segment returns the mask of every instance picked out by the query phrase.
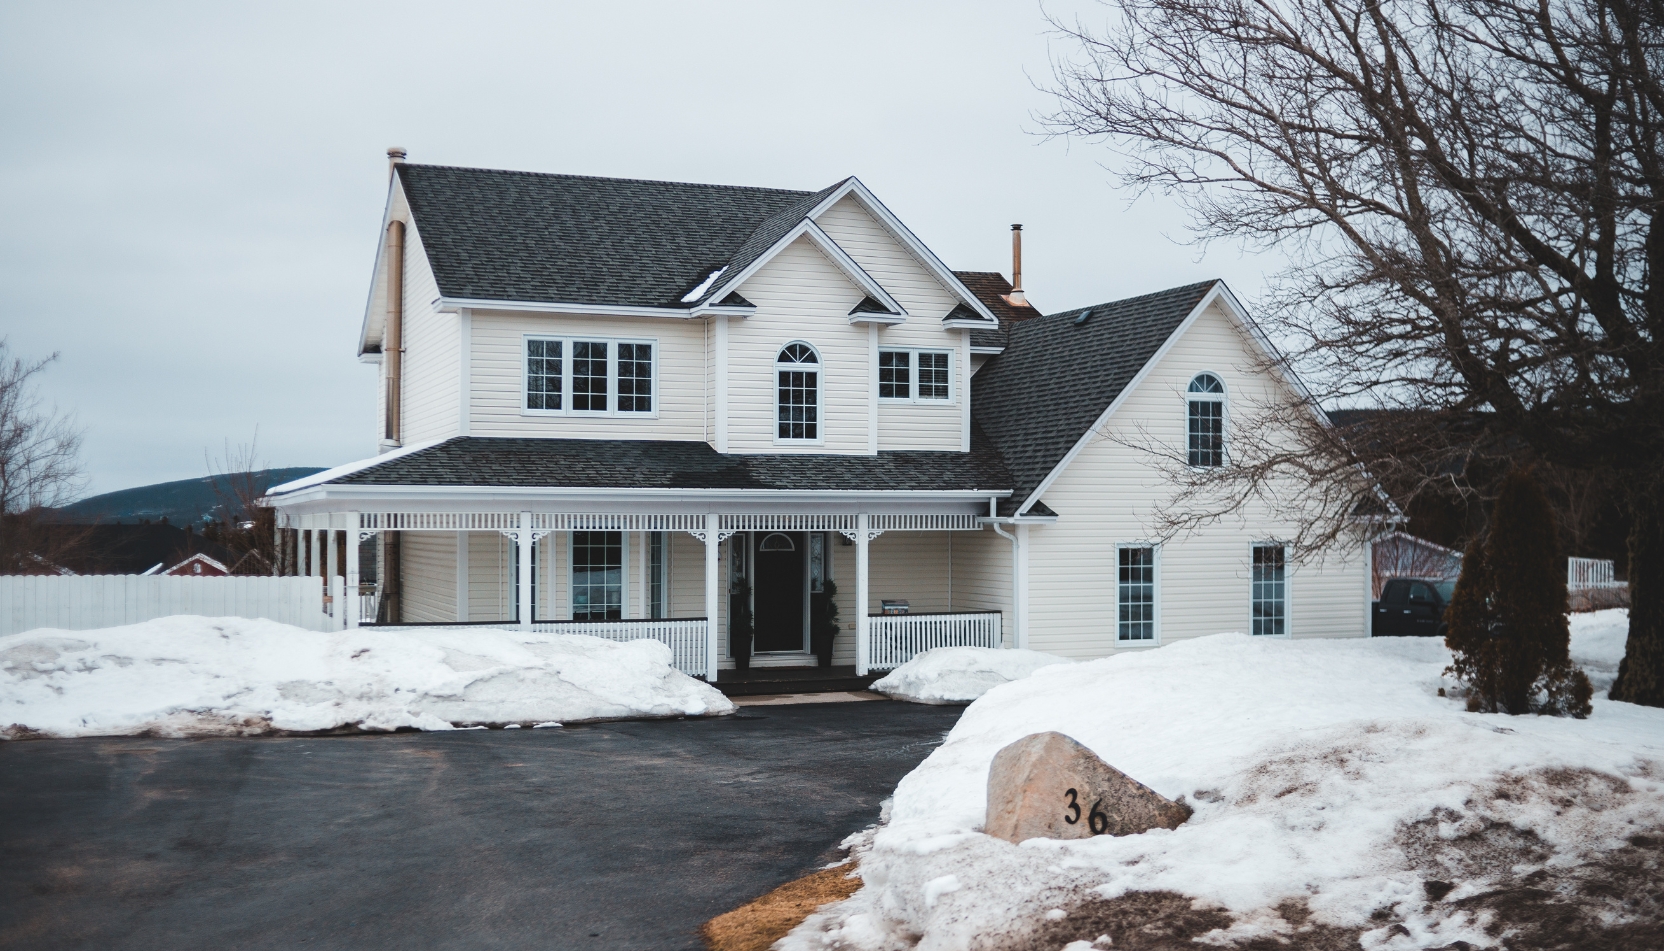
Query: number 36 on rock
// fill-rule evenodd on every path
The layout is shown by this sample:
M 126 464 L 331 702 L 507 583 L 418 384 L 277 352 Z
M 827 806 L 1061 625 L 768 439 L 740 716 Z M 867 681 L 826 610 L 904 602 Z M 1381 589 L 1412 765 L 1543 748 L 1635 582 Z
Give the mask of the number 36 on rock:
M 1104 834 L 1125 835 L 1141 833 L 1153 828 L 1175 828 L 1191 816 L 1191 809 L 1181 801 L 1169 800 L 1106 763 L 1072 738 L 1053 731 L 1029 735 L 1002 749 L 994 757 L 989 776 L 985 833 L 1017 843 L 1035 837 L 1070 839 Z

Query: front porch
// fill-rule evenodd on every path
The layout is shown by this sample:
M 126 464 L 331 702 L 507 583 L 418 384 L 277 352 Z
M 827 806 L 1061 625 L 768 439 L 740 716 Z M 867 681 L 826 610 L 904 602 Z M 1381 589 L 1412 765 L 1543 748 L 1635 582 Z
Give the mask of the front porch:
M 341 626 L 450 627 L 515 625 L 537 632 L 577 633 L 617 640 L 652 638 L 668 645 L 678 670 L 747 692 L 792 692 L 783 683 L 812 669 L 817 680 L 835 672 L 842 689 L 858 689 L 924 650 L 942 646 L 1005 646 L 1006 632 L 997 580 L 1010 570 L 993 563 L 1008 549 L 971 513 L 673 513 L 429 512 L 291 512 L 280 514 L 280 549 L 288 571 L 337 578 L 336 591 L 361 594 L 333 599 Z M 837 609 L 828 667 L 820 667 L 815 632 L 828 630 L 828 606 Z M 749 623 L 753 632 L 749 675 L 740 671 L 743 640 L 735 634 Z M 360 585 L 360 550 L 374 566 L 374 582 Z

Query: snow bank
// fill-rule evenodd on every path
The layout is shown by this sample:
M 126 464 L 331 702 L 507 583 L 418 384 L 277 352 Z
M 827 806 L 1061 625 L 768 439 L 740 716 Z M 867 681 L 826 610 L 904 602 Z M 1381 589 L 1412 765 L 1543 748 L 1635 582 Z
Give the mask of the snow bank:
M 719 691 L 672 668 L 669 648 L 654 640 L 616 642 L 587 636 L 530 634 L 496 629 L 313 632 L 265 620 L 183 616 L 88 632 L 41 629 L 0 638 L 0 737 L 37 733 L 62 737 L 152 732 L 167 736 L 329 730 L 338 728 L 442 730 L 464 725 L 724 714 L 736 709 Z
M 1607 609 L 1598 611 L 1570 614 L 1570 654 L 1573 661 L 1582 666 L 1589 677 L 1596 696 L 1604 696 L 1616 677 L 1619 665 L 1625 653 L 1628 629 L 1628 609 Z
M 1610 850 L 1656 846 L 1637 833 L 1664 827 L 1664 711 L 1597 699 L 1588 720 L 1469 714 L 1458 696 L 1439 696 L 1449 655 L 1438 639 L 1403 638 L 1274 641 L 1224 633 L 1097 661 L 1047 666 L 972 703 L 944 743 L 900 783 L 882 825 L 854 841 L 865 886 L 852 899 L 813 916 L 780 945 L 787 949 L 1057 947 L 1098 936 L 1092 915 L 1119 902 L 1173 903 L 1194 922 L 1206 908 L 1215 917 L 1195 937 L 1225 947 L 1251 940 L 1312 939 L 1312 928 L 1350 929 L 1366 949 L 1442 947 L 1457 941 L 1496 947 L 1486 926 L 1510 918 L 1485 896 L 1559 887 L 1529 875 L 1568 876 Z M 1168 798 L 1187 797 L 1196 815 L 1179 829 L 1072 841 L 1035 839 L 1016 846 L 981 834 L 988 767 L 996 751 L 1022 736 L 1046 730 L 1063 731 Z M 1576 639 L 1582 657 L 1609 656 L 1606 622 L 1583 622 Z M 1639 913 L 1590 889 L 1566 886 L 1559 895 L 1588 895 L 1614 923 Z
M 974 701 L 996 686 L 1027 677 L 1042 667 L 1069 662 L 1066 658 L 1036 651 L 995 649 L 976 647 L 945 647 L 925 651 L 873 684 L 871 689 L 899 699 L 924 703 L 950 703 Z

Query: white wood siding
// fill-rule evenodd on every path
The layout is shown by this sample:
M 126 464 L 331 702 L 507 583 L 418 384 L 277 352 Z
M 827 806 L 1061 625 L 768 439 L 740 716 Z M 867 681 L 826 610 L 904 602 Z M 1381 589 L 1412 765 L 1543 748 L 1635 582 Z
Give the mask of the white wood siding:
M 459 434 L 459 422 L 461 338 L 458 314 L 438 313 L 431 304 L 439 294 L 418 230 L 411 224 L 406 230 L 403 386 L 403 442 L 407 444 Z
M 868 453 L 869 358 L 867 327 L 850 325 L 846 315 L 865 295 L 810 241 L 804 237 L 787 247 L 739 288 L 740 294 L 757 305 L 758 311 L 748 318 L 731 320 L 729 332 L 729 451 L 738 453 L 781 452 Z M 775 387 L 775 360 L 782 346 L 797 340 L 808 342 L 820 352 L 821 426 L 823 444 L 802 447 L 776 444 Z
M 1030 529 L 1030 648 L 1080 658 L 1101 656 L 1115 650 L 1116 544 L 1152 541 L 1145 515 L 1160 507 L 1170 491 L 1161 471 L 1142 452 L 1101 435 L 1085 448 L 1042 497 L 1061 517 L 1057 523 Z M 1249 628 L 1250 545 L 1258 541 L 1274 541 L 1294 534 L 1290 525 L 1278 522 L 1262 503 L 1244 513 L 1161 546 L 1158 583 L 1159 642 Z M 1212 308 L 1197 319 L 1108 423 L 1108 431 L 1124 441 L 1156 440 L 1178 452 L 1185 442 L 1185 387 L 1198 372 L 1211 371 L 1227 385 L 1227 440 L 1234 410 L 1271 397 L 1277 382 L 1258 373 L 1230 318 Z M 1330 552 L 1320 563 L 1290 564 L 1288 587 L 1290 633 L 1294 637 L 1367 635 L 1366 559 L 1361 542 Z
M 535 315 L 475 310 L 472 317 L 470 434 L 478 436 L 553 436 L 616 439 L 706 439 L 705 322 L 680 319 Z M 657 379 L 656 414 L 619 414 L 611 416 L 530 415 L 523 412 L 524 337 L 527 333 L 593 339 L 656 340 Z
M 1002 613 L 1002 631 L 1007 646 L 1013 646 L 1012 581 L 1012 542 L 990 530 L 955 533 L 953 556 L 953 611 L 989 611 Z
M 879 405 L 879 450 L 926 449 L 957 451 L 962 448 L 959 401 L 968 394 L 961 379 L 963 334 L 943 328 L 940 321 L 959 301 L 877 220 L 853 197 L 846 197 L 816 219 L 816 223 L 911 314 L 904 324 L 879 328 L 880 348 L 912 349 L 923 348 L 954 351 L 953 365 L 955 400 L 908 403 L 881 401 Z
M 448 622 L 457 620 L 457 559 L 456 532 L 402 532 L 400 540 L 400 555 L 402 595 L 402 620 L 408 622 Z

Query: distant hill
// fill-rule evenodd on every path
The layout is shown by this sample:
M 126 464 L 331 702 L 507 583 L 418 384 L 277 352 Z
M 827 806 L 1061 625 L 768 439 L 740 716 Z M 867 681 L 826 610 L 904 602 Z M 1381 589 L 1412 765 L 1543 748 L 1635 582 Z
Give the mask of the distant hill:
M 66 520 L 81 523 L 137 523 L 141 521 L 160 522 L 165 518 L 172 525 L 200 524 L 215 519 L 223 497 L 230 494 L 226 489 L 228 476 L 218 476 L 162 483 L 109 492 L 75 502 L 57 510 Z M 320 467 L 291 467 L 262 470 L 253 474 L 262 489 L 323 471 Z

